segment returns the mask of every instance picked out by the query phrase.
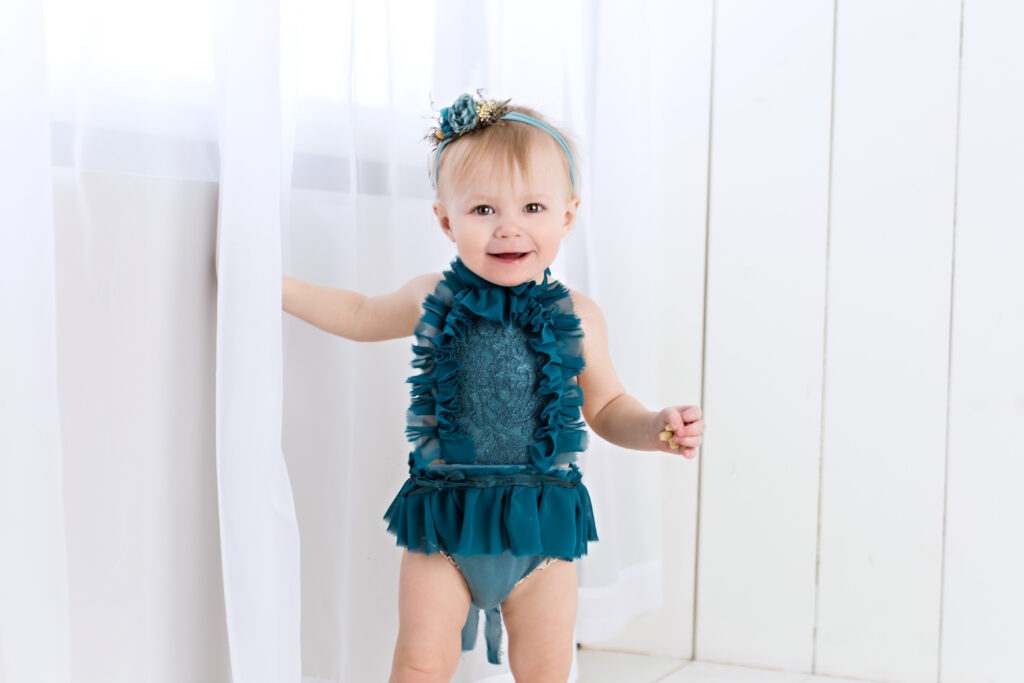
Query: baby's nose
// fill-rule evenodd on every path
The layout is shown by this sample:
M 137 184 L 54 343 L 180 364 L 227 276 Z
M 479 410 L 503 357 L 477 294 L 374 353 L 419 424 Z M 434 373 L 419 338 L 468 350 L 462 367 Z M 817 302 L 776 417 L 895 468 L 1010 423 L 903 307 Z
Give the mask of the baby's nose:
M 517 237 L 521 235 L 521 230 L 516 221 L 512 220 L 503 220 L 496 229 L 495 236 L 502 238 L 506 238 Z

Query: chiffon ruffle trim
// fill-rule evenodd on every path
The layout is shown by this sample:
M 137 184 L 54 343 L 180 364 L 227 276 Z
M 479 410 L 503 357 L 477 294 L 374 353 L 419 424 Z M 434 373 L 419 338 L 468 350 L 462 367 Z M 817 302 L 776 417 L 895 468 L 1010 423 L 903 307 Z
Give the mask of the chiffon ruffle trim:
M 520 326 L 529 336 L 529 345 L 541 358 L 538 392 L 545 400 L 540 422 L 529 448 L 530 460 L 534 472 L 546 472 L 573 461 L 575 454 L 586 449 L 587 434 L 581 419 L 582 393 L 575 379 L 584 367 L 580 321 L 574 312 L 568 290 L 556 281 L 550 281 L 546 271 L 543 283 L 528 282 L 512 287 L 497 286 L 479 277 L 457 258 L 424 304 L 425 311 L 415 331 L 413 367 L 421 373 L 409 378 L 412 400 L 408 415 L 407 437 L 415 444 L 410 459 L 410 471 L 418 477 L 431 476 L 428 465 L 438 459 L 450 464 L 473 464 L 475 457 L 472 441 L 457 429 L 453 416 L 458 410 L 458 380 L 459 364 L 455 351 L 455 342 L 464 338 L 475 317 Z
M 394 500 L 385 515 L 389 531 L 397 536 L 397 545 L 428 554 L 442 550 L 459 555 L 498 555 L 506 551 L 518 556 L 536 555 L 571 559 L 586 555 L 588 542 L 598 540 L 589 492 L 581 482 L 571 486 L 548 483 L 537 486 L 512 485 L 477 488 L 424 488 L 411 477 Z

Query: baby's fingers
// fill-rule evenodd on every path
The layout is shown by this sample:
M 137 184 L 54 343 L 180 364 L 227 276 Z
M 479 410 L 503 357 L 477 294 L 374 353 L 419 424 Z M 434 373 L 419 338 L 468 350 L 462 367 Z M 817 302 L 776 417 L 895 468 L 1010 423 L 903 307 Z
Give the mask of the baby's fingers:
M 687 424 L 698 421 L 702 418 L 702 412 L 699 406 L 693 405 L 680 408 L 680 415 L 684 423 Z
M 705 424 L 701 418 L 701 411 L 699 406 L 679 406 L 664 409 L 659 415 L 661 419 L 658 450 L 669 452 L 678 453 L 688 458 L 695 458 L 697 449 L 702 445 L 702 435 L 705 429 Z
M 674 430 L 677 437 L 692 436 L 701 436 L 705 430 L 705 423 L 699 419 L 692 422 L 687 423 L 683 426 Z
M 702 436 L 681 436 L 677 434 L 672 439 L 677 445 L 686 448 L 699 448 L 702 444 Z
M 684 425 L 700 420 L 702 416 L 700 406 L 690 405 L 688 406 L 679 406 L 664 409 L 661 413 L 661 417 L 672 429 L 676 429 L 680 428 Z
M 659 435 L 659 440 L 662 441 L 660 450 L 670 450 L 678 452 L 681 447 L 685 456 L 686 451 L 693 451 L 702 445 L 702 438 L 701 433 L 703 429 L 702 425 L 687 425 L 673 430 L 669 424 L 665 424 L 663 429 Z
M 658 450 L 669 453 L 675 454 L 679 454 L 689 459 L 694 458 L 701 443 L 701 437 L 688 437 L 684 439 L 678 439 L 673 436 L 670 440 L 664 441 L 659 445 Z

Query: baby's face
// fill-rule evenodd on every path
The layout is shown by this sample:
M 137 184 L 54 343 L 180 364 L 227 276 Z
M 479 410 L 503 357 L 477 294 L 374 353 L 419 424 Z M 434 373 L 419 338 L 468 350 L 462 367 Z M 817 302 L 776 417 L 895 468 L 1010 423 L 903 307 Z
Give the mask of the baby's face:
M 562 240 L 572 226 L 580 200 L 570 197 L 570 183 L 561 156 L 563 152 L 554 143 L 534 146 L 530 153 L 530 177 L 523 177 L 518 167 L 511 173 L 504 168 L 481 168 L 479 172 L 466 174 L 464 181 L 456 185 L 449 180 L 442 165 L 440 196 L 433 206 L 443 231 L 455 243 L 459 256 L 465 265 L 477 275 L 497 285 L 512 286 L 531 280 L 542 282 L 544 272 L 556 257 Z

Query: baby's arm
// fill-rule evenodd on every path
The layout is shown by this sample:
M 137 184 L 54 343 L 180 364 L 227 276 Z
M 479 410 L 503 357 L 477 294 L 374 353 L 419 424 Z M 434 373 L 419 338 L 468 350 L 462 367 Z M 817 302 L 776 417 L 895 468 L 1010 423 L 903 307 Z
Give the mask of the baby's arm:
M 285 276 L 282 283 L 283 310 L 325 331 L 356 341 L 377 341 L 411 336 L 422 313 L 421 304 L 440 279 L 440 274 L 427 274 L 412 279 L 395 292 L 373 297 L 346 290 L 322 286 Z
M 573 302 L 584 333 L 583 344 L 585 367 L 578 379 L 585 401 L 582 411 L 586 421 L 593 431 L 606 440 L 622 447 L 637 450 L 657 450 L 680 454 L 691 459 L 701 444 L 704 427 L 699 406 L 670 406 L 658 412 L 649 411 L 635 398 L 627 394 L 612 364 L 608 348 L 607 327 L 603 314 L 593 300 L 573 290 Z M 658 438 L 667 423 L 676 434 L 671 438 L 679 445 L 673 450 L 669 443 Z

